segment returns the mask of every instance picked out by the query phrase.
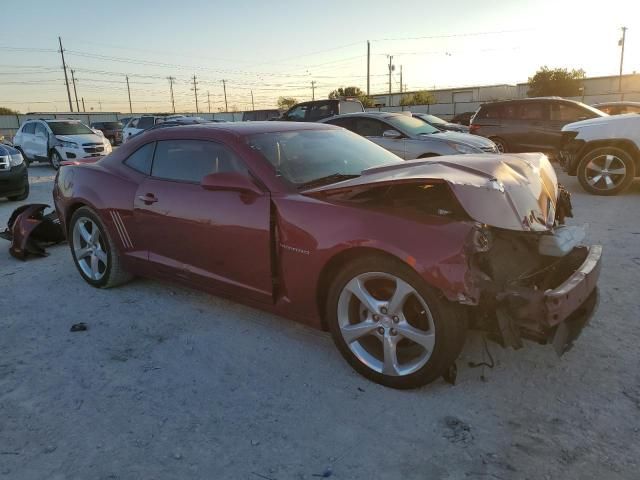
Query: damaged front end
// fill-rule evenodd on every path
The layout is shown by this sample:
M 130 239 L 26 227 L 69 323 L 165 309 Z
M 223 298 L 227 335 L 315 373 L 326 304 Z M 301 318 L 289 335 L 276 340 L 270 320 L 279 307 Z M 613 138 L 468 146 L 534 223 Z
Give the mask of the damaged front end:
M 310 190 L 306 194 L 374 209 L 394 215 L 423 219 L 424 215 L 444 217 L 451 221 L 471 222 L 475 224 L 466 246 L 468 265 L 467 284 L 473 296 L 459 295 L 458 303 L 470 308 L 471 327 L 485 331 L 503 346 L 522 348 L 524 338 L 543 344 L 552 343 L 559 355 L 569 349 L 594 311 L 597 303 L 597 282 L 601 267 L 602 246 L 583 246 L 584 228 L 564 225 L 565 217 L 573 217 L 570 194 L 558 184 L 554 169 L 544 154 L 504 154 L 451 156 L 428 160 L 418 160 L 367 170 L 358 178 Z
M 568 351 L 597 306 L 597 282 L 601 267 L 602 246 L 596 245 L 589 247 L 578 244 L 581 236 L 580 228 L 560 227 L 547 233 L 517 232 L 485 228 L 492 238 L 481 251 L 476 248 L 471 258 L 471 272 L 481 292 L 481 298 L 476 312 L 472 316 L 472 327 L 489 332 L 491 338 L 503 345 L 517 349 L 523 346 L 523 339 L 533 340 L 541 344 L 552 343 L 559 356 Z

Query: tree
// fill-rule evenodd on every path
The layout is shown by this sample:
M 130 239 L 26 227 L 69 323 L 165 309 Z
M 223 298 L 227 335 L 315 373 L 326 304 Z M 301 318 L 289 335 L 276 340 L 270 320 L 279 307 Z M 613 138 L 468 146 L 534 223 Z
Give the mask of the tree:
M 415 93 L 407 94 L 403 95 L 400 102 L 401 106 L 422 105 L 429 105 L 435 103 L 435 98 L 433 94 L 425 90 L 414 92 Z
M 585 77 L 585 71 L 581 69 L 573 69 L 570 71 L 565 68 L 550 69 L 545 65 L 536 72 L 534 76 L 529 78 L 529 88 L 526 94 L 530 97 L 551 96 L 560 96 L 565 97 L 578 96 L 582 85 L 582 81 Z
M 347 97 L 352 98 L 356 98 L 361 101 L 364 107 L 372 107 L 375 103 L 373 99 L 368 96 L 358 87 L 354 86 L 348 87 L 341 87 L 333 91 L 329 95 L 329 99 L 338 99 Z
M 4 107 L 0 107 L 0 115 L 15 115 L 19 113 L 9 108 Z
M 283 96 L 279 97 L 277 102 L 279 109 L 283 110 L 287 110 L 299 102 L 295 98 L 291 97 L 281 97 Z

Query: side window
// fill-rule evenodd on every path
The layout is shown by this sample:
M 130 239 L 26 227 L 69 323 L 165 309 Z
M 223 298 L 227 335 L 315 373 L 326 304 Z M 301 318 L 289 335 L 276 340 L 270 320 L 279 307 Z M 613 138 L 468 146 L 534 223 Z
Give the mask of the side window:
M 326 123 L 342 127 L 347 129 L 351 131 L 355 131 L 355 123 L 354 119 L 346 117 L 339 117 L 327 122 Z
M 36 123 L 35 130 L 35 134 L 38 135 L 42 135 L 45 137 L 47 137 L 47 131 L 43 124 L 41 123 Z
M 594 115 L 590 112 L 582 109 L 573 105 L 560 103 L 556 103 L 551 105 L 551 120 L 556 121 L 571 122 L 592 117 Z
M 503 105 L 486 105 L 488 106 L 481 107 L 481 109 L 477 116 L 477 119 L 482 119 L 484 118 L 489 119 L 493 119 L 502 118 L 502 113 Z
M 224 146 L 215 142 L 196 140 L 167 140 L 157 142 L 152 169 L 152 176 L 164 179 L 200 183 L 203 177 L 212 173 L 224 173 L 235 172 L 249 174 L 242 161 L 237 156 Z
M 333 116 L 334 114 L 331 103 L 324 103 L 326 104 L 314 105 L 310 109 L 308 120 L 311 121 L 315 121 Z
M 362 136 L 369 137 L 382 137 L 383 131 L 393 128 L 380 121 L 376 119 L 368 118 L 356 118 L 355 132 Z
M 142 129 L 147 129 L 153 126 L 154 126 L 154 118 L 152 117 L 141 117 L 138 122 L 137 127 L 137 128 Z
M 141 147 L 129 156 L 124 162 L 126 165 L 135 170 L 146 175 L 150 175 L 155 144 L 152 142 Z
M 138 128 L 139 118 L 134 118 L 128 123 L 127 127 L 132 128 Z
M 35 127 L 36 123 L 34 122 L 30 122 L 25 124 L 22 130 L 22 133 L 29 134 L 34 134 L 35 132 Z
M 304 121 L 305 119 L 306 113 L 308 109 L 308 105 L 299 105 L 295 107 L 286 115 L 289 120 L 300 121 Z
M 544 120 L 544 110 L 545 104 L 538 102 L 529 102 L 520 105 L 520 113 L 519 117 L 523 120 Z

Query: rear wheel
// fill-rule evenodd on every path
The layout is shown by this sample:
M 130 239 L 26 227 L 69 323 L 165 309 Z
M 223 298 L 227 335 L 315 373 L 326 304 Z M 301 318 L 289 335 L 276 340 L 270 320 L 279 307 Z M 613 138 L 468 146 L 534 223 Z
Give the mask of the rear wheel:
M 500 153 L 507 153 L 509 150 L 506 141 L 499 137 L 490 137 L 489 139 L 493 141 L 497 148 Z
M 70 224 L 69 242 L 74 262 L 79 272 L 86 282 L 95 287 L 102 288 L 109 288 L 126 282 L 133 277 L 123 269 L 121 257 L 108 231 L 96 213 L 88 207 L 81 207 L 73 214 Z
M 631 155 L 624 150 L 614 147 L 600 147 L 589 152 L 583 157 L 578 166 L 577 171 L 578 180 L 584 189 L 591 194 L 606 196 L 616 195 L 626 189 L 632 182 L 635 176 L 635 163 Z
M 458 356 L 464 343 L 466 328 L 464 316 L 453 308 L 432 289 L 409 267 L 394 259 L 377 256 L 369 256 L 353 261 L 338 274 L 330 289 L 327 302 L 327 320 L 333 339 L 343 356 L 356 371 L 373 381 L 390 387 L 404 389 L 420 387 L 443 375 Z

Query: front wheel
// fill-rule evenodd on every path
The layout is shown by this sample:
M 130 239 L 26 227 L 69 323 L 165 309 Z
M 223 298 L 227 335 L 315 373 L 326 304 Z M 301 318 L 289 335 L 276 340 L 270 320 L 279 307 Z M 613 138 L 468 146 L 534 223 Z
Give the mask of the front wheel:
M 50 154 L 49 158 L 51 166 L 57 171 L 60 167 L 62 160 L 61 156 L 60 155 L 56 149 L 53 149 Z
M 577 171 L 578 180 L 583 188 L 588 192 L 592 194 L 606 196 L 616 195 L 626 189 L 632 182 L 635 176 L 635 164 L 634 160 L 629 153 L 619 148 L 613 147 L 600 147 L 589 152 L 583 157 L 578 166 Z
M 336 277 L 330 289 L 327 302 L 327 320 L 334 342 L 348 363 L 362 375 L 380 384 L 394 388 L 405 389 L 420 387 L 442 376 L 458 356 L 464 343 L 466 328 L 464 317 L 427 285 L 416 272 L 401 262 L 388 257 L 370 256 L 356 260 L 346 266 Z
M 69 244 L 76 267 L 86 282 L 97 288 L 108 288 L 122 284 L 130 279 L 131 275 L 124 270 L 121 257 L 108 231 L 96 213 L 88 207 L 81 207 L 73 214 L 70 224 Z

